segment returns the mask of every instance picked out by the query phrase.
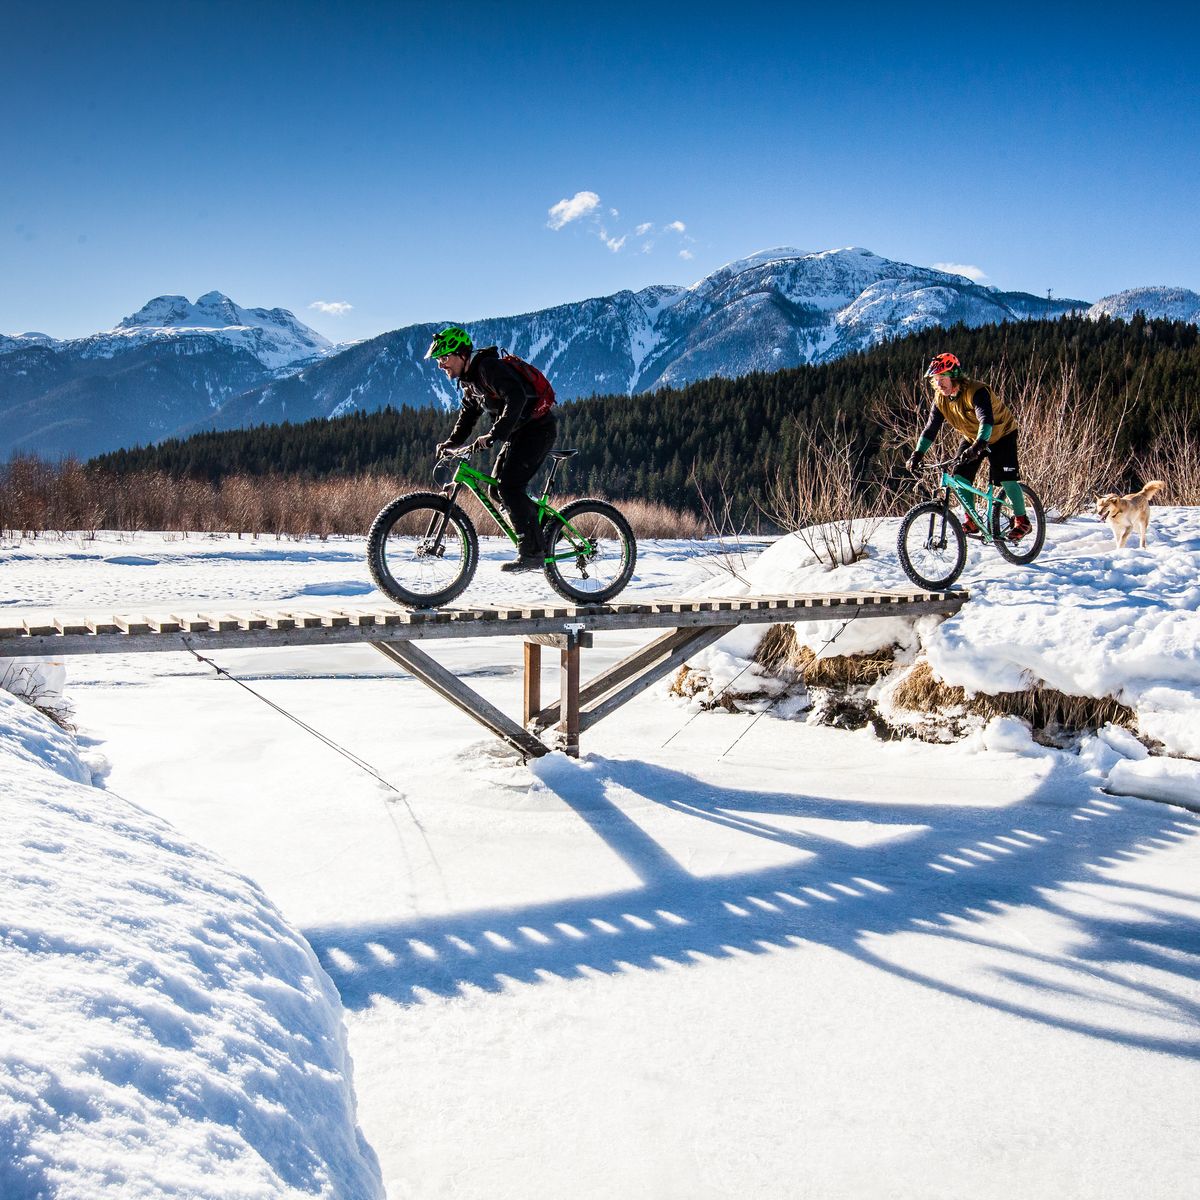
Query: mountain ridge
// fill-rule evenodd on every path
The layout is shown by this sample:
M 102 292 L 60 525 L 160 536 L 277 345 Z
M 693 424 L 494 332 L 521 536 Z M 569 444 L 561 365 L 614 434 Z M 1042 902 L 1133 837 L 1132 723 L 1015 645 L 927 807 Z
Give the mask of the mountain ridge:
M 156 297 L 108 331 L 62 342 L 36 332 L 0 338 L 0 460 L 15 452 L 84 456 L 207 429 L 227 429 L 405 405 L 454 407 L 458 393 L 423 354 L 435 329 L 449 321 L 419 323 L 337 347 L 282 308 L 245 308 L 214 290 L 193 301 L 172 294 Z M 908 333 L 961 322 L 969 327 L 1086 311 L 1095 317 L 1123 296 L 1179 305 L 1181 289 L 1139 289 L 1095 302 L 1001 291 L 952 272 L 889 260 L 859 246 L 814 252 L 778 246 L 730 262 L 689 285 L 661 284 L 468 323 L 477 345 L 498 344 L 534 362 L 548 374 L 562 400 L 615 392 L 630 394 L 707 379 L 826 362 Z

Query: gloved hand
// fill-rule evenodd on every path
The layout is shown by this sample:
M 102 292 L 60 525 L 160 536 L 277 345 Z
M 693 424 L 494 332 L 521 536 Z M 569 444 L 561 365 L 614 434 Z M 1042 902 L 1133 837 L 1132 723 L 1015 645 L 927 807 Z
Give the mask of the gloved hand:
M 436 444 L 435 451 L 437 457 L 442 458 L 452 449 L 452 443 L 447 439 Z
M 909 472 L 916 473 L 920 466 L 923 456 L 920 452 L 914 451 L 906 460 L 904 465 Z
M 961 473 L 959 469 L 981 450 L 986 447 L 987 443 L 977 440 L 962 448 L 951 463 L 951 473 L 957 474 Z M 978 460 L 974 465 L 977 469 Z
M 477 437 L 470 447 L 472 452 L 477 452 L 485 450 L 489 448 L 493 445 L 493 435 L 488 432 Z

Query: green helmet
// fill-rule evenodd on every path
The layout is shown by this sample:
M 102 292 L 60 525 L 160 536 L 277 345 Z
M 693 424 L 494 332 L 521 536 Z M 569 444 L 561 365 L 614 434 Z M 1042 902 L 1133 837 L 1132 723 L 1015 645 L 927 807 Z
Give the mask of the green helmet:
M 437 359 L 447 355 L 456 354 L 469 354 L 472 349 L 472 343 L 469 335 L 463 327 L 449 326 L 434 335 L 428 350 L 424 357 Z

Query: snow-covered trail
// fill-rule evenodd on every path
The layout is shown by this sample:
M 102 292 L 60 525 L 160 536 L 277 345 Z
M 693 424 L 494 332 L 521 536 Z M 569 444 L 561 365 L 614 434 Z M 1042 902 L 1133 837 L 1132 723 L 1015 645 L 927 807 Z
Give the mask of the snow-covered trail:
M 162 816 L 254 878 L 315 946 L 346 1004 L 361 1125 L 381 1161 L 391 1197 L 1071 1197 L 1183 1196 L 1200 1171 L 1190 1115 L 1200 1082 L 1200 819 L 1186 811 L 1100 792 L 1091 760 L 1034 746 L 1019 727 L 1003 725 L 952 747 L 896 742 L 764 716 L 699 714 L 656 689 L 585 734 L 583 760 L 547 759 L 527 769 L 471 722 L 365 647 L 218 654 L 222 665 L 369 762 L 403 794 L 390 791 L 234 685 L 181 654 L 72 661 L 69 690 L 82 729 L 112 764 L 106 786 Z M 358 581 L 354 564 L 317 560 L 242 562 L 227 583 L 181 565 L 179 582 L 268 597 Z M 519 709 L 518 644 L 487 638 L 428 647 L 508 712 Z M 645 588 L 677 592 L 698 578 L 694 556 L 664 548 L 646 556 Z M 596 671 L 637 643 L 632 634 L 585 651 L 585 672 Z

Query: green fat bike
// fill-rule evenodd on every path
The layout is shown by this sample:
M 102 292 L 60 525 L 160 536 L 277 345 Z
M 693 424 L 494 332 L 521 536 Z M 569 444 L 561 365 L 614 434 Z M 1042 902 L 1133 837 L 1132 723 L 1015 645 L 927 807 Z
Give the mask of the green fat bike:
M 494 478 L 467 465 L 468 451 L 459 450 L 440 456 L 433 476 L 440 492 L 415 492 L 398 497 L 381 511 L 367 534 L 367 566 L 376 585 L 395 602 L 413 608 L 432 608 L 451 602 L 469 586 L 479 562 L 478 533 L 470 518 L 457 501 L 463 489 L 472 493 L 515 546 L 520 538 L 485 490 L 498 484 Z M 552 467 L 536 507 L 545 547 L 545 576 L 558 595 L 579 604 L 604 603 L 618 594 L 632 578 L 637 556 L 636 540 L 629 522 L 613 505 L 599 499 L 579 499 L 557 509 L 548 503 L 560 465 L 578 451 L 551 450 Z
M 1043 503 L 1031 487 L 1021 484 L 1031 529 L 1023 535 L 1013 534 L 1014 509 L 1001 488 L 993 485 L 982 491 L 946 470 L 952 463 L 931 464 L 932 469 L 941 471 L 940 484 L 941 493 L 915 505 L 902 517 L 897 542 L 899 561 L 908 578 L 920 587 L 933 591 L 949 588 L 960 576 L 967 558 L 967 531 L 951 504 L 956 499 L 977 526 L 979 540 L 993 545 L 1007 561 L 1020 565 L 1030 564 L 1044 548 L 1046 521 Z

